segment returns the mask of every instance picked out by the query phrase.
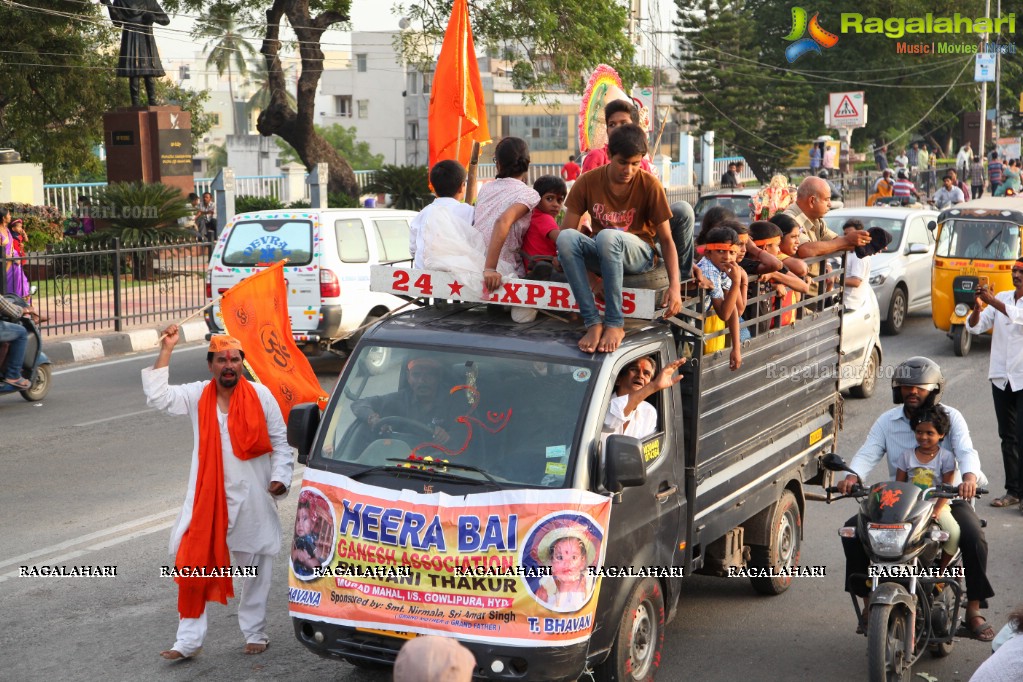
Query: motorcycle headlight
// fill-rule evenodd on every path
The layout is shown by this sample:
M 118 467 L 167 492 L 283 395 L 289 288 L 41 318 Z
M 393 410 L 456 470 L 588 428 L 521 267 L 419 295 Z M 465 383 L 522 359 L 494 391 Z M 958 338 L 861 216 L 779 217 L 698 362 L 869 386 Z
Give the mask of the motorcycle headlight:
M 969 307 L 964 303 L 959 303 L 954 306 L 954 314 L 959 317 L 964 317 L 968 315 L 970 311 Z
M 895 558 L 901 556 L 904 547 L 910 535 L 912 527 L 912 523 L 894 524 L 879 524 L 869 523 L 867 527 L 869 542 L 874 553 L 880 557 Z

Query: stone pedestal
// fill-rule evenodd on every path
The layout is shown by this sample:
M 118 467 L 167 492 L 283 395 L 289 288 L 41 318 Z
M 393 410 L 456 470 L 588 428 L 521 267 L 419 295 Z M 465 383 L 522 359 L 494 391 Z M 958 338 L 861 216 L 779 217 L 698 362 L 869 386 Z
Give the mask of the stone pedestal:
M 160 183 L 178 188 L 186 195 L 194 190 L 190 113 L 177 106 L 170 105 L 119 109 L 104 113 L 104 136 L 106 145 L 108 182 L 131 182 Z

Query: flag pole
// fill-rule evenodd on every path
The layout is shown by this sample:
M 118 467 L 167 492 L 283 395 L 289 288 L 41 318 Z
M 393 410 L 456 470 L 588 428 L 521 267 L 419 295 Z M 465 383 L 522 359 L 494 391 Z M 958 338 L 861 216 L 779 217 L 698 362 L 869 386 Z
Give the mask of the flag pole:
M 465 197 L 464 202 L 471 205 L 475 204 L 477 187 L 477 177 L 478 165 L 481 147 L 478 141 L 473 142 L 469 165 L 467 171 L 467 177 Z

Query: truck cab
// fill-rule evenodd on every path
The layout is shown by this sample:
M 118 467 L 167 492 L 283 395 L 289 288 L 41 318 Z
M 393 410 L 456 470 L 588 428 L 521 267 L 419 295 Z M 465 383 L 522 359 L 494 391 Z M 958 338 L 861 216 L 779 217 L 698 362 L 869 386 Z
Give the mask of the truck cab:
M 289 421 L 289 438 L 308 467 L 301 497 L 323 522 L 318 538 L 292 554 L 289 597 L 297 639 L 317 654 L 363 665 L 392 663 L 404 640 L 424 633 L 456 637 L 473 652 L 481 679 L 574 680 L 589 670 L 599 679 L 651 679 L 656 670 L 666 623 L 676 614 L 682 578 L 694 572 L 723 576 L 747 571 L 754 591 L 778 595 L 786 590 L 799 562 L 805 483 L 821 474 L 817 457 L 834 447 L 840 402 L 837 385 L 841 305 L 821 305 L 822 297 L 804 302 L 803 316 L 793 324 L 761 333 L 744 345 L 742 369 L 730 371 L 728 350 L 704 355 L 703 301 L 693 298 L 674 321 L 629 319 L 624 341 L 614 353 L 589 355 L 578 350 L 579 329 L 549 315 L 523 325 L 481 304 L 430 306 L 386 319 L 366 332 L 351 357 L 322 416 L 314 405 L 295 407 Z M 683 381 L 648 398 L 657 415 L 655 432 L 641 439 L 602 432 L 617 378 L 632 361 L 651 357 L 659 369 L 684 356 Z M 590 582 L 580 601 L 554 604 L 549 598 L 551 538 L 578 537 Z M 434 394 L 428 394 L 417 369 L 429 368 Z M 409 270 L 405 282 L 431 274 Z

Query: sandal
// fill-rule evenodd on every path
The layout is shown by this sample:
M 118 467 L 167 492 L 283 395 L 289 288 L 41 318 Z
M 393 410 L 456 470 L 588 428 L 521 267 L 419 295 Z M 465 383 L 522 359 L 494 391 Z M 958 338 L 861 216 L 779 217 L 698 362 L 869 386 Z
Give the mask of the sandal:
M 26 390 L 31 388 L 32 383 L 28 380 L 20 377 L 16 379 L 4 379 L 5 383 L 18 389 L 19 390 Z
M 991 501 L 990 505 L 999 508 L 1017 505 L 1021 503 L 1019 498 L 1010 494 L 1007 494 L 1003 496 L 995 499 Z
M 979 615 L 967 616 L 966 620 L 961 627 L 961 631 L 965 631 L 969 637 L 975 640 L 985 642 L 990 642 L 996 637 L 993 629 L 983 616 Z M 980 622 L 976 623 L 972 626 L 969 625 L 970 622 L 980 618 Z

